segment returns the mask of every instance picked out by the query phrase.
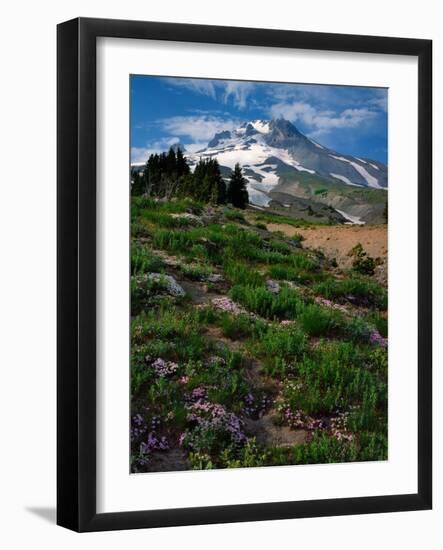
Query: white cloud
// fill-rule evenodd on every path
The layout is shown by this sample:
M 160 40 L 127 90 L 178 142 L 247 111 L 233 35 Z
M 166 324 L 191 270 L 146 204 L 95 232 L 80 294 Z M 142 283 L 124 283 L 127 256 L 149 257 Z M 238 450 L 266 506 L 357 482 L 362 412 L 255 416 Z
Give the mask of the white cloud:
M 376 112 L 367 108 L 358 108 L 346 109 L 338 113 L 330 110 L 320 110 L 314 107 L 310 103 L 300 102 L 281 102 L 271 106 L 270 113 L 273 117 L 283 117 L 295 123 L 300 120 L 313 132 L 309 135 L 316 136 L 324 134 L 333 129 L 340 128 L 355 128 L 362 124 L 371 120 L 378 115 Z
M 229 119 L 207 115 L 199 116 L 175 116 L 161 120 L 160 123 L 164 130 L 174 135 L 185 136 L 197 142 L 209 141 L 217 132 L 234 129 L 238 124 L 238 120 Z
M 231 81 L 227 81 L 223 83 L 224 87 L 223 99 L 226 104 L 231 98 L 233 103 L 238 109 L 244 109 L 247 105 L 248 96 L 251 94 L 254 89 L 254 84 L 249 82 Z
M 144 162 L 148 159 L 151 154 L 158 154 L 167 150 L 173 145 L 181 140 L 177 137 L 166 137 L 152 142 L 148 142 L 145 147 L 131 147 L 131 163 L 139 163 Z
M 384 94 L 379 96 L 368 100 L 368 104 L 385 112 L 387 112 L 388 104 L 388 96 L 386 92 Z
M 211 97 L 214 99 L 216 98 L 216 91 L 215 86 L 213 81 L 204 79 L 182 78 L 165 78 L 164 80 L 173 86 L 185 88 L 197 93 Z
M 234 130 L 241 122 L 235 119 L 201 114 L 203 115 L 176 116 L 156 121 L 156 125 L 160 127 L 164 132 L 171 135 L 149 142 L 143 147 L 131 147 L 131 163 L 138 163 L 145 162 L 151 154 L 161 153 L 168 150 L 171 145 L 183 141 L 187 152 L 195 152 L 206 147 L 209 140 L 213 138 L 216 133 L 226 130 Z
M 188 89 L 196 93 L 210 97 L 215 100 L 218 98 L 226 104 L 231 103 L 237 108 L 241 110 L 246 109 L 248 98 L 255 88 L 255 84 L 250 82 L 242 81 L 213 80 L 185 78 L 164 78 L 165 81 L 174 86 Z

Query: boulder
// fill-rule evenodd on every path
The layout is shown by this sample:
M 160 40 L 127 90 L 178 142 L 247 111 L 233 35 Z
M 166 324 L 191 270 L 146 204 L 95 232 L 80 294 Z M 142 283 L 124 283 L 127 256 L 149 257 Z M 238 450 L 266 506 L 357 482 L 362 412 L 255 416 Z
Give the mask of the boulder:
M 172 276 L 159 273 L 149 273 L 147 276 L 148 280 L 157 282 L 162 285 L 165 291 L 172 296 L 177 297 L 182 297 L 186 294 L 184 290 L 177 282 Z

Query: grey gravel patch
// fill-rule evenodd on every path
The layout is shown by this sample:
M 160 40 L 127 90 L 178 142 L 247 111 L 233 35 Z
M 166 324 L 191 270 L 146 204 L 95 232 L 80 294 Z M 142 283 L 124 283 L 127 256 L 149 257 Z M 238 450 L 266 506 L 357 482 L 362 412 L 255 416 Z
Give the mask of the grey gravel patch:
M 184 219 L 188 221 L 194 225 L 198 225 L 202 227 L 203 223 L 202 219 L 198 216 L 194 214 L 190 213 L 173 213 L 175 214 L 171 214 L 171 217 L 175 219 Z
M 224 279 L 222 275 L 221 274 L 213 273 L 214 274 L 210 274 L 205 278 L 207 282 L 215 283 L 222 282 Z

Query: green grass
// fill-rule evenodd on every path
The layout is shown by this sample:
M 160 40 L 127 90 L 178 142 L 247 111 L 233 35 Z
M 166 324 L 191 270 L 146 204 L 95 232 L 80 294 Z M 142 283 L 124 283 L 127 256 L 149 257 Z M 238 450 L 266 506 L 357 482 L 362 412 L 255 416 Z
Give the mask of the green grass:
M 268 319 L 295 319 L 298 312 L 304 307 L 302 300 L 296 291 L 288 288 L 282 288 L 279 294 L 273 294 L 263 287 L 254 287 L 239 285 L 235 285 L 229 293 L 234 301 L 238 302 L 248 310 Z
M 354 277 L 341 280 L 331 279 L 319 283 L 312 288 L 314 292 L 323 296 L 328 299 L 334 300 L 341 299 L 346 299 L 346 297 L 351 296 L 357 299 L 359 303 L 384 310 L 387 308 L 387 293 L 385 289 L 371 279 L 363 277 Z
M 301 235 L 289 238 L 282 233 L 267 233 L 265 223 L 288 223 L 293 226 L 308 227 L 310 223 L 267 212 L 257 214 L 247 210 L 248 223 L 243 212 L 224 207 L 205 211 L 205 206 L 190 200 L 159 201 L 134 196 L 131 211 L 131 301 L 133 318 L 131 324 L 131 406 L 148 424 L 159 418 L 158 434 L 167 436 L 171 448 L 178 447 L 179 436 L 186 435 L 182 449 L 191 468 L 227 468 L 290 464 L 309 464 L 369 460 L 385 460 L 387 456 L 387 350 L 370 343 L 370 333 L 375 329 L 387 337 L 387 293 L 372 277 L 348 273 L 337 276 L 327 259 L 314 251 L 300 247 Z M 340 412 L 347 413 L 346 429 L 353 439 L 339 441 L 327 427 L 312 430 L 306 443 L 290 447 L 272 447 L 258 443 L 246 429 L 246 438 L 235 444 L 225 426 L 202 427 L 188 417 L 193 390 L 205 392 L 203 402 L 223 406 L 227 414 L 244 420 L 260 418 L 247 404 L 251 394 L 267 410 L 279 411 L 278 422 L 291 424 L 284 411 L 302 411 L 303 416 L 327 420 Z M 153 281 L 142 276 L 152 272 L 172 275 L 181 283 L 182 279 L 208 293 L 207 305 L 196 307 L 191 295 L 178 299 L 168 295 L 161 280 Z M 211 305 L 212 296 L 227 294 L 247 312 L 239 315 L 220 311 Z M 176 362 L 177 370 L 163 378 L 150 366 L 155 358 Z M 132 443 L 132 459 L 135 471 L 146 471 L 139 449 L 142 438 Z M 346 313 L 313 301 L 316 295 L 346 305 Z M 163 261 L 159 249 L 180 258 L 180 262 L 172 267 Z M 207 277 L 213 273 L 223 273 L 223 281 L 216 285 L 206 284 Z M 265 283 L 269 278 L 280 282 L 280 292 L 271 293 Z M 185 217 L 172 217 L 183 212 L 200 216 L 198 223 Z
M 264 277 L 256 270 L 251 268 L 247 263 L 233 259 L 227 258 L 224 262 L 223 269 L 226 276 L 232 285 L 241 285 L 255 287 L 263 286 L 264 282 Z
M 191 280 L 197 281 L 201 281 L 205 280 L 208 276 L 212 274 L 213 272 L 212 268 L 208 265 L 202 264 L 195 264 L 191 265 L 187 264 L 183 264 L 179 267 L 182 274 L 187 278 Z
M 316 281 L 324 277 L 324 274 L 320 271 L 309 271 L 303 268 L 293 267 L 283 264 L 275 264 L 269 266 L 268 272 L 271 278 L 283 281 L 289 281 L 302 284 L 306 284 L 312 281 Z
M 131 326 L 132 343 L 137 345 L 149 342 L 155 343 L 162 342 L 166 344 L 172 344 L 168 349 L 169 353 L 162 356 L 163 359 L 180 360 L 197 360 L 209 350 L 209 344 L 202 334 L 200 322 L 197 316 L 184 312 L 179 307 L 172 307 L 149 311 L 140 315 L 133 320 Z
M 248 225 L 248 223 L 244 216 L 244 215 L 241 211 L 234 209 L 225 208 L 224 211 L 224 215 L 227 220 L 231 222 L 237 222 L 246 225 Z
M 201 213 L 203 209 L 203 205 L 190 199 L 175 199 L 168 201 L 157 201 L 152 198 L 148 198 L 139 196 L 133 196 L 131 199 L 131 213 L 132 217 L 142 217 L 147 213 L 148 215 L 153 212 L 168 214 L 189 212 L 197 215 Z
M 163 271 L 164 263 L 162 259 L 151 251 L 149 245 L 143 245 L 135 242 L 131 247 L 131 274 L 135 275 L 152 272 L 159 272 Z
M 300 313 L 299 320 L 304 331 L 310 336 L 314 336 L 314 337 L 330 335 L 340 330 L 343 325 L 343 317 L 338 311 L 322 307 L 316 304 L 307 304 Z
M 264 330 L 255 333 L 254 338 L 250 345 L 253 353 L 263 361 L 264 368 L 264 372 L 270 376 L 279 377 L 283 378 L 288 375 L 294 372 L 296 363 L 302 358 L 307 351 L 307 338 L 303 331 L 295 325 L 283 326 L 277 324 L 269 326 Z
M 256 214 L 255 217 L 256 222 L 272 223 L 277 224 L 285 224 L 301 228 L 308 227 L 312 227 L 316 225 L 326 225 L 315 221 L 315 223 L 301 219 L 294 218 L 287 216 L 281 215 L 277 213 L 267 212 L 261 212 L 260 214 Z
M 261 324 L 252 319 L 248 316 L 243 314 L 235 316 L 227 313 L 221 314 L 219 323 L 222 329 L 223 335 L 233 340 L 239 340 L 251 337 L 259 331 L 260 331 Z
M 384 373 L 366 366 L 379 359 L 373 357 L 362 348 L 349 343 L 337 343 L 325 342 L 303 358 L 297 365 L 296 379 L 298 384 L 287 383 L 283 391 L 283 397 L 288 406 L 293 410 L 301 409 L 307 413 L 316 415 L 329 414 L 339 410 L 348 411 L 354 406 L 360 407 L 357 414 L 362 415 L 356 421 L 361 429 L 373 428 L 378 425 L 380 418 L 386 420 L 387 394 L 387 386 Z

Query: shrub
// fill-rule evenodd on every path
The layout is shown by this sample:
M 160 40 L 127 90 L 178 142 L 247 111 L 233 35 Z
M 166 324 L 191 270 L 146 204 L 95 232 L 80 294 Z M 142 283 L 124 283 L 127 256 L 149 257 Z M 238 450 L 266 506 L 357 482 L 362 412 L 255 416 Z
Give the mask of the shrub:
M 349 252 L 349 256 L 353 257 L 353 263 L 352 265 L 354 270 L 359 273 L 369 275 L 373 275 L 375 270 L 376 264 L 375 260 L 371 257 L 365 252 L 360 242 Z
M 289 360 L 293 360 L 302 357 L 306 349 L 306 338 L 303 332 L 295 325 L 281 326 L 270 326 L 265 332 L 260 334 L 260 338 L 258 350 L 260 354 L 265 354 L 270 357 L 278 357 Z
M 169 213 L 153 210 L 141 210 L 141 216 L 142 220 L 150 222 L 159 227 L 166 228 L 184 228 L 189 227 L 195 225 L 195 221 L 184 216 L 183 217 L 179 216 L 174 217 Z
M 368 417 L 368 412 L 375 415 L 384 410 L 387 400 L 387 387 L 385 378 L 380 377 L 380 373 L 373 372 L 366 367 L 361 350 L 354 350 L 351 343 L 324 343 L 307 355 L 297 364 L 296 383 L 289 382 L 285 383 L 282 394 L 285 402 L 291 410 L 302 410 L 309 414 L 319 415 L 332 413 L 339 410 L 349 410 L 354 406 L 358 406 Z
M 235 285 L 229 293 L 234 301 L 238 302 L 250 311 L 254 312 L 261 316 L 271 319 L 293 319 L 297 316 L 297 312 L 302 309 L 303 303 L 297 292 L 287 288 L 282 288 L 279 294 L 273 294 L 263 287 L 258 287 L 254 288 L 249 286 Z
M 248 393 L 244 370 L 245 362 L 243 355 L 238 352 L 233 352 L 227 350 L 216 350 L 221 355 L 213 356 L 209 359 L 191 359 L 186 365 L 185 370 L 191 381 L 189 384 L 190 389 L 198 387 L 203 387 L 207 389 L 207 397 L 213 402 L 220 403 L 234 410 L 240 411 L 243 396 Z
M 147 238 L 151 236 L 151 234 L 150 230 L 147 225 L 142 221 L 144 220 L 137 219 L 136 221 L 132 221 L 131 226 L 131 238 Z
M 343 334 L 349 339 L 355 342 L 369 343 L 372 331 L 372 328 L 362 317 L 356 316 L 348 320 L 344 321 Z
M 164 264 L 163 260 L 158 256 L 152 253 L 148 246 L 135 243 L 131 247 L 131 274 L 133 275 L 151 272 L 158 272 L 162 271 Z
M 244 285 L 254 287 L 263 286 L 263 276 L 255 270 L 245 263 L 233 260 L 229 258 L 225 260 L 223 267 L 225 275 L 233 285 Z
M 271 239 L 269 243 L 269 246 L 272 251 L 278 252 L 284 255 L 287 255 L 291 253 L 291 249 L 285 242 L 275 239 Z
M 204 280 L 212 273 L 211 267 L 207 265 L 197 264 L 191 265 L 185 264 L 181 264 L 180 269 L 181 273 L 187 278 L 193 280 L 199 281 Z
M 246 315 L 231 315 L 226 313 L 221 316 L 221 325 L 224 336 L 234 340 L 250 337 L 257 331 L 256 322 Z
M 297 361 L 302 358 L 307 348 L 307 344 L 305 335 L 299 328 L 294 325 L 283 326 L 277 325 L 273 325 L 260 332 L 255 334 L 255 341 L 253 345 L 254 351 L 257 355 L 263 359 L 266 373 L 271 376 L 278 376 L 282 378 L 293 372 Z
M 356 444 L 338 440 L 325 434 L 320 433 L 314 435 L 312 441 L 292 448 L 292 460 L 294 464 L 311 464 L 348 462 L 357 460 L 358 454 L 358 448 Z
M 131 325 L 131 331 L 132 345 L 137 344 L 146 344 L 160 346 L 160 342 L 164 342 L 170 351 L 170 355 L 162 358 L 184 361 L 201 357 L 208 348 L 209 344 L 205 339 L 202 334 L 201 328 L 196 317 L 188 314 L 175 307 L 163 308 L 158 311 L 151 311 L 142 314 L 135 318 Z
M 316 304 L 308 304 L 303 309 L 299 318 L 300 323 L 306 333 L 312 336 L 322 336 L 329 335 L 335 332 L 343 326 L 343 316 L 337 311 L 332 309 L 324 308 Z
M 366 318 L 369 323 L 375 325 L 375 326 L 379 332 L 384 338 L 388 338 L 388 319 L 377 311 L 370 312 Z
M 296 268 L 280 264 L 275 265 L 270 265 L 268 272 L 271 278 L 280 280 L 291 281 L 299 283 L 304 284 L 310 281 L 314 278 L 313 274 L 305 270 Z
M 352 299 L 363 305 L 368 305 L 385 309 L 387 308 L 387 293 L 385 289 L 375 282 L 369 279 L 361 277 L 353 277 L 344 280 L 334 279 L 329 279 L 314 286 L 314 292 L 332 300 L 343 299 Z
M 267 453 L 258 447 L 255 438 L 248 438 L 244 446 L 240 447 L 236 446 L 231 446 L 224 449 L 220 456 L 220 465 L 224 468 L 234 468 L 255 467 L 266 466 Z
M 359 449 L 358 460 L 363 461 L 379 461 L 388 459 L 388 445 L 387 434 L 383 433 L 378 433 L 362 432 L 359 436 Z
M 299 246 L 305 239 L 305 238 L 302 234 L 298 233 L 296 233 L 291 237 L 291 241 L 297 246 Z
M 249 225 L 247 221 L 242 213 L 236 210 L 225 208 L 224 210 L 224 214 L 226 219 L 233 222 L 237 222 L 245 225 Z

